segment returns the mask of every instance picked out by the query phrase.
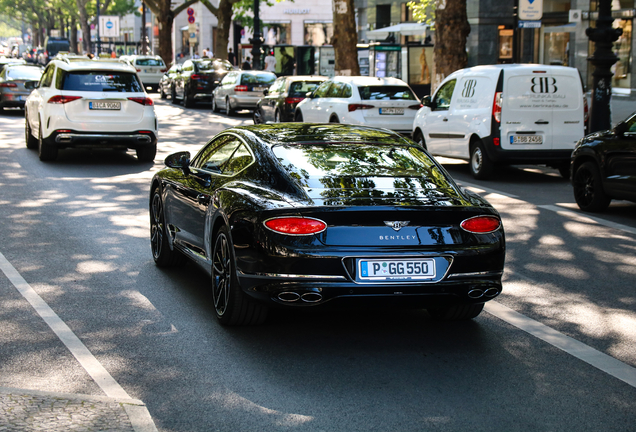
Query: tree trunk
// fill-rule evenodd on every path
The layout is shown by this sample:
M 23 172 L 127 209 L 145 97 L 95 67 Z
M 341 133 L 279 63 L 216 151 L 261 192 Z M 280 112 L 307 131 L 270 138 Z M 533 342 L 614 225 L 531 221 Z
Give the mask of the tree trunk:
M 70 30 L 70 43 L 72 52 L 76 53 L 80 53 L 80 48 L 78 47 L 77 30 L 77 21 L 74 15 L 71 19 Z
M 232 6 L 232 2 L 229 0 L 220 0 L 218 8 L 218 12 L 216 15 L 218 22 L 216 37 L 213 54 L 216 58 L 227 59 L 228 57 L 228 51 L 227 49 L 229 41 L 229 36 L 231 27 L 233 11 Z
M 77 0 L 76 3 L 77 3 L 80 19 L 80 25 L 82 32 L 82 51 L 84 51 L 79 54 L 86 53 L 91 53 L 91 45 L 90 47 L 91 38 L 90 27 L 88 21 L 88 15 L 86 9 L 86 4 L 87 0 Z
M 355 19 L 355 13 L 354 0 L 333 0 L 333 18 L 334 36 L 332 42 L 335 53 L 335 75 L 339 75 L 356 76 L 360 75 L 357 51 L 357 33 Z
M 470 31 L 470 25 L 468 22 L 466 8 L 466 0 L 436 0 L 436 6 L 434 59 L 435 71 L 433 86 L 432 90 L 438 87 L 442 80 L 451 73 L 467 66 L 466 40 Z
M 172 32 L 174 17 L 171 10 L 170 12 L 157 16 L 159 27 L 159 54 L 166 65 L 170 65 L 173 59 Z

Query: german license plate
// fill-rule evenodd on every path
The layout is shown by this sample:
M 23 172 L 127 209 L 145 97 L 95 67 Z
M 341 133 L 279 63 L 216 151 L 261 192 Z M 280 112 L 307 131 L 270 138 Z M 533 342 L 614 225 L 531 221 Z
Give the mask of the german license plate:
M 360 280 L 378 281 L 387 280 L 415 280 L 430 279 L 435 277 L 435 261 L 431 259 L 386 260 L 374 260 L 360 259 L 358 262 L 358 274 Z
M 403 115 L 404 113 L 404 108 L 380 108 L 378 112 L 382 115 Z
M 253 91 L 263 91 L 267 88 L 265 87 L 253 87 Z
M 513 144 L 541 144 L 543 143 L 542 136 L 540 135 L 512 135 L 510 138 L 510 143 Z
M 105 102 L 89 101 L 89 109 L 94 110 L 120 110 L 121 108 L 121 102 Z

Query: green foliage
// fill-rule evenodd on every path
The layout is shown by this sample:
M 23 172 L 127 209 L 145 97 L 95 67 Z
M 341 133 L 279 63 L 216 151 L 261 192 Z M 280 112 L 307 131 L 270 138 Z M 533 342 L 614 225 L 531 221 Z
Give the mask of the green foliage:
M 21 29 L 20 31 L 21 24 L 16 20 L 12 19 L 5 15 L 0 15 L 0 37 L 4 38 L 11 37 L 16 37 L 21 36 Z
M 240 0 L 233 4 L 233 20 L 240 25 L 249 29 L 253 29 L 254 25 L 253 10 L 254 12 L 254 0 Z M 293 2 L 294 0 L 266 0 L 260 2 L 260 7 L 267 6 L 272 7 L 275 3 L 279 3 L 283 1 L 289 1 Z M 261 27 L 262 29 L 262 22 Z
M 408 2 L 407 5 L 412 11 L 414 19 L 418 22 L 427 24 L 428 25 L 433 25 L 435 20 L 436 0 L 417 0 Z

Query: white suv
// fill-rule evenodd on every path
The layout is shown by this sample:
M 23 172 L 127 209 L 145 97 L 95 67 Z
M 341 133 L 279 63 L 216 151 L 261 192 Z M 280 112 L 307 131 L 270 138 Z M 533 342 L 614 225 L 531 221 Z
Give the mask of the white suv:
M 121 56 L 119 60 L 128 62 L 136 69 L 137 73 L 143 84 L 147 88 L 149 87 L 156 91 L 158 91 L 160 81 L 164 74 L 168 69 L 160 56 L 146 55 L 131 55 L 127 56 Z
M 137 157 L 140 162 L 154 161 L 157 149 L 158 125 L 152 101 L 145 92 L 136 72 L 131 66 L 120 62 L 104 60 L 71 61 L 67 59 L 52 60 L 45 70 L 37 86 L 26 100 L 25 113 L 25 130 L 26 146 L 31 149 L 38 148 L 40 160 L 45 161 L 56 160 L 59 149 L 74 147 L 104 147 L 136 150 Z
M 410 135 L 415 115 L 422 105 L 407 83 L 401 80 L 394 78 L 336 76 L 324 82 L 313 91 L 310 95 L 297 105 L 295 113 L 295 121 L 317 123 L 337 123 L 361 125 L 385 128 Z

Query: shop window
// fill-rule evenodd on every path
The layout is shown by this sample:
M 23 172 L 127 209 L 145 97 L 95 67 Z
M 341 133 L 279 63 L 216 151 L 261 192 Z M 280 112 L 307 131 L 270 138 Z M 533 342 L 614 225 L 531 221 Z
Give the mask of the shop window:
M 263 43 L 266 45 L 283 45 L 291 43 L 291 22 L 263 22 L 263 34 L 265 42 Z
M 499 60 L 508 60 L 513 58 L 513 45 L 514 29 L 499 29 Z
M 391 25 L 391 4 L 386 5 L 376 5 L 376 29 L 387 27 Z
M 330 21 L 304 21 L 304 40 L 306 45 L 321 46 L 330 44 L 333 37 L 333 23 Z
M 569 66 L 569 56 L 570 32 L 550 32 L 544 34 L 544 57 L 543 64 L 553 65 Z

